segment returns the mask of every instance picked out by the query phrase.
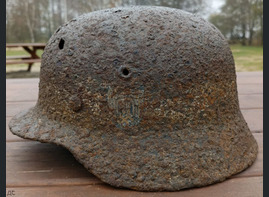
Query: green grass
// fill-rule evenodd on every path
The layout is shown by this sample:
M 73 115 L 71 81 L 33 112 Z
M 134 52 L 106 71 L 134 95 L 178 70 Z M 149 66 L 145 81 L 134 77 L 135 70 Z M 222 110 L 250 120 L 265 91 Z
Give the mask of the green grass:
M 232 51 L 234 58 L 236 69 L 236 71 L 262 71 L 263 69 L 263 47 L 259 46 L 247 46 L 235 45 L 231 45 L 230 47 Z
M 25 55 L 29 55 L 30 57 L 30 54 L 23 50 L 18 48 L 19 49 L 7 49 L 6 52 L 6 56 L 16 56 Z M 41 55 L 43 52 L 43 50 L 37 50 L 37 55 L 40 56 L 41 56 Z
M 262 71 L 263 69 L 263 47 L 251 46 L 231 45 L 230 47 L 232 51 L 234 57 L 236 69 L 236 71 Z M 18 78 L 26 77 L 24 78 L 34 77 L 38 77 L 39 75 L 40 67 L 40 63 L 35 63 L 32 67 L 32 69 L 30 73 L 25 72 L 27 69 L 28 65 L 26 64 L 14 65 L 10 65 L 6 66 L 6 77 L 9 78 Z M 29 55 L 27 52 L 19 48 L 13 48 L 15 49 L 10 49 L 6 50 L 6 55 L 9 56 Z M 43 50 L 38 50 L 37 53 L 40 57 L 43 52 Z

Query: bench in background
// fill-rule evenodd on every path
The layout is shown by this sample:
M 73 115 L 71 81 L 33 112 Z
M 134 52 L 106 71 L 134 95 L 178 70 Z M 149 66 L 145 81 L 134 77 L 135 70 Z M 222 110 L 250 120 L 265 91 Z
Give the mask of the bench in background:
M 38 49 L 44 50 L 45 46 L 45 43 L 13 43 L 11 44 L 6 44 L 6 48 L 10 48 L 21 47 L 28 53 L 31 55 L 29 56 L 24 55 L 20 56 L 7 56 L 6 59 L 6 65 L 17 64 L 28 64 L 28 68 L 27 71 L 30 72 L 31 70 L 32 65 L 35 63 L 39 63 L 41 62 L 41 58 L 36 53 Z

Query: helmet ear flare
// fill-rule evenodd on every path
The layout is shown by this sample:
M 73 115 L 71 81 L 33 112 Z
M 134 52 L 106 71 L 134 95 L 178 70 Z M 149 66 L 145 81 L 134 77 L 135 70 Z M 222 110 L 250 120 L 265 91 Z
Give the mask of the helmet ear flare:
M 24 138 L 61 145 L 69 150 L 84 167 L 103 181 L 113 186 L 133 189 L 141 191 L 175 191 L 187 188 L 204 186 L 224 180 L 250 166 L 256 159 L 258 146 L 240 111 L 238 100 L 234 61 L 227 41 L 213 25 L 195 15 L 177 9 L 151 6 L 134 6 L 109 9 L 88 13 L 68 22 L 56 31 L 49 41 L 42 56 L 38 102 L 34 107 L 18 114 L 11 119 L 9 126 L 12 133 Z

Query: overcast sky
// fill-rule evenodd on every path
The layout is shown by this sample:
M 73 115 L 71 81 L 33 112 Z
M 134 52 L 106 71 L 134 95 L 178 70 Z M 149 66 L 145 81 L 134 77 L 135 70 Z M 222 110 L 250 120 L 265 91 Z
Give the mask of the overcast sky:
M 209 16 L 213 13 L 220 12 L 220 7 L 224 4 L 225 0 L 208 0 L 207 2 L 208 6 L 209 6 L 207 10 L 208 10 L 204 16 L 203 17 L 207 19 L 208 19 Z
M 224 0 L 212 0 L 212 7 L 214 10 L 218 10 L 224 3 Z

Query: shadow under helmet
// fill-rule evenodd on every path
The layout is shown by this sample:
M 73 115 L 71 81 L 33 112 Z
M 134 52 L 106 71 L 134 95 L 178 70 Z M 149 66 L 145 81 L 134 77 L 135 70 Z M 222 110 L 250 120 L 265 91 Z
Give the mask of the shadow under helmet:
M 47 44 L 42 57 L 38 100 L 36 106 L 17 115 L 9 123 L 12 133 L 24 138 L 58 144 L 68 149 L 80 163 L 92 173 L 110 185 L 144 191 L 179 190 L 186 188 L 203 186 L 222 181 L 228 177 L 245 169 L 253 163 L 257 155 L 257 144 L 246 123 L 239 108 L 234 61 L 228 43 L 220 32 L 211 24 L 199 17 L 177 9 L 158 7 L 136 6 L 98 11 L 83 15 L 66 23 L 56 31 Z

